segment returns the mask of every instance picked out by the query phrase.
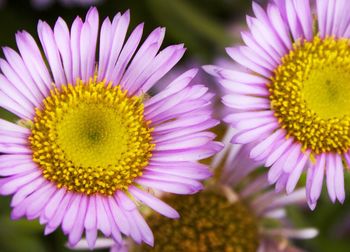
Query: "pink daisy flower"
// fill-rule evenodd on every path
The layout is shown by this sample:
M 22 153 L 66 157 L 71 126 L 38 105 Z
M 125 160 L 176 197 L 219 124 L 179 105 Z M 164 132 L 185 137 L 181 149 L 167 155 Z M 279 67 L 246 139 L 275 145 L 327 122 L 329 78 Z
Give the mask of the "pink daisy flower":
M 23 30 L 15 35 L 19 52 L 9 48 L 4 48 L 5 59 L 0 60 L 1 75 L 0 106 L 22 118 L 17 125 L 0 119 L 0 195 L 12 195 L 12 219 L 18 219 L 24 216 L 31 220 L 39 218 L 40 222 L 45 225 L 45 234 L 49 234 L 61 226 L 72 246 L 77 243 L 85 232 L 89 246 L 93 248 L 99 230 L 107 237 L 112 237 L 117 244 L 122 242 L 122 234 L 130 236 L 137 242 L 153 243 L 153 234 L 138 210 L 141 203 L 170 218 L 178 218 L 178 212 L 152 195 L 154 190 L 178 194 L 194 194 L 204 187 L 199 181 L 208 178 L 211 174 L 205 165 L 199 164 L 198 160 L 211 156 L 222 148 L 221 144 L 213 141 L 215 135 L 207 130 L 219 123 L 211 117 L 211 100 L 213 96 L 204 85 L 190 85 L 198 70 L 193 69 L 181 74 L 163 90 L 151 97 L 146 92 L 168 72 L 181 58 L 185 51 L 182 45 L 173 45 L 159 51 L 165 34 L 165 28 L 157 28 L 140 44 L 144 24 L 139 25 L 126 37 L 130 19 L 129 12 L 119 13 L 111 20 L 106 17 L 99 32 L 99 17 L 96 8 L 91 8 L 84 21 L 77 16 L 70 29 L 60 17 L 52 30 L 46 22 L 39 21 L 38 32 L 43 54 L 32 36 Z M 99 48 L 97 64 L 95 51 Z
M 324 177 L 326 182 L 330 199 L 334 202 L 337 200 L 342 203 L 345 199 L 343 170 L 350 165 L 350 68 L 350 18 L 347 12 L 350 6 L 349 2 L 344 0 L 334 1 L 311 1 L 307 0 L 293 1 L 276 0 L 269 3 L 266 10 L 253 2 L 254 17 L 247 16 L 248 31 L 241 32 L 245 45 L 228 48 L 227 53 L 238 63 L 245 67 L 245 72 L 215 67 L 206 67 L 207 71 L 216 76 L 221 84 L 228 89 L 229 94 L 223 97 L 224 104 L 231 109 L 231 113 L 224 120 L 238 130 L 232 141 L 243 144 L 251 143 L 255 145 L 250 154 L 253 159 L 263 161 L 266 167 L 270 167 L 268 178 L 271 183 L 277 183 L 278 188 L 285 188 L 288 193 L 293 191 L 303 171 L 307 171 L 306 193 L 309 205 L 313 210 L 321 193 Z

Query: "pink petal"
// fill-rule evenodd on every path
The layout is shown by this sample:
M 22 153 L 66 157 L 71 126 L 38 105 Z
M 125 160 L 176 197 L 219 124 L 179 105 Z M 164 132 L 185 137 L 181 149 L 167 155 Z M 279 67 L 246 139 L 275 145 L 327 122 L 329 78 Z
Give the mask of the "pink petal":
M 115 65 L 120 54 L 120 52 L 123 46 L 130 21 L 130 13 L 131 12 L 127 11 L 122 15 L 116 15 L 112 23 L 112 31 L 111 38 L 110 38 L 112 42 L 111 44 L 110 51 L 108 52 L 106 51 L 107 55 L 105 56 L 108 58 L 108 62 L 106 66 L 106 70 L 101 68 L 101 71 L 105 71 L 105 75 L 103 77 L 111 81 L 112 76 Z
M 110 222 L 109 222 L 105 207 L 104 207 L 101 196 L 97 196 L 96 199 L 96 207 L 97 225 L 98 229 L 106 236 L 110 236 L 112 232 Z
M 127 220 L 127 218 L 122 210 L 118 205 L 116 201 L 113 197 L 109 197 L 108 200 L 111 213 L 114 220 L 120 231 L 126 235 L 128 235 L 130 234 L 130 230 L 129 223 Z
M 175 182 L 170 182 L 151 179 L 141 178 L 139 178 L 134 181 L 137 183 L 144 186 L 160 190 L 166 192 L 185 195 L 188 194 L 194 194 L 203 189 L 203 185 L 191 185 Z
M 139 44 L 140 43 L 143 31 L 144 25 L 143 23 L 140 23 L 134 30 L 131 34 L 124 46 L 116 63 L 112 72 L 111 80 L 115 83 L 120 83 L 122 77 L 132 57 L 136 51 Z
M 282 130 L 277 130 L 272 134 L 258 144 L 252 149 L 250 153 L 250 157 L 254 159 L 263 154 L 265 150 L 269 148 L 269 146 L 273 145 L 278 140 L 282 138 L 284 134 Z
M 284 163 L 283 169 L 285 173 L 289 173 L 294 169 L 297 164 L 299 157 L 301 153 L 301 145 L 297 143 L 292 143 L 294 144 L 290 147 L 288 157 L 286 160 L 285 165 Z
M 61 56 L 66 79 L 68 83 L 73 84 L 74 82 L 72 72 L 72 59 L 70 42 L 70 38 L 69 29 L 66 23 L 62 18 L 58 18 L 55 25 L 54 30 L 54 36 L 57 47 Z
M 336 162 L 335 179 L 335 191 L 339 202 L 343 203 L 345 199 L 344 179 L 344 168 L 343 166 L 341 157 L 338 155 L 336 155 Z
M 321 154 L 317 159 L 314 172 L 312 179 L 312 182 L 310 190 L 310 198 L 312 203 L 316 203 L 320 195 L 322 187 L 325 169 L 325 160 L 326 162 L 325 154 Z
M 38 34 L 42 45 L 46 56 L 48 61 L 54 78 L 54 82 L 59 86 L 62 84 L 66 84 L 67 83 L 61 60 L 56 42 L 55 41 L 54 34 L 52 30 L 49 25 L 45 22 L 39 21 L 38 26 Z
M 288 140 L 287 138 L 282 145 L 278 146 L 277 147 L 269 156 L 266 161 L 265 166 L 269 167 L 270 166 L 288 149 L 293 142 L 293 138 L 291 136 Z
M 335 186 L 335 171 L 336 169 L 335 158 L 333 154 L 329 154 L 326 158 L 326 180 L 328 192 L 330 198 L 333 203 L 336 201 Z
M 150 194 L 143 191 L 137 188 L 137 187 L 132 186 L 128 188 L 130 192 L 136 198 L 144 203 L 154 210 L 165 216 L 169 218 L 179 218 L 179 214 L 172 208 L 168 205 L 162 201 L 154 197 Z
M 88 202 L 87 196 L 82 196 L 78 209 L 78 213 L 76 219 L 74 220 L 74 224 L 72 230 L 69 234 L 69 242 L 70 246 L 74 247 L 81 239 L 84 229 L 84 223 L 87 207 L 87 200 Z
M 258 128 L 253 129 L 245 131 L 240 132 L 235 135 L 232 140 L 232 142 L 238 143 L 241 144 L 245 144 L 250 143 L 268 135 L 272 134 L 273 131 L 279 127 L 277 126 L 279 126 L 277 122 L 274 122 L 267 124 Z
M 77 216 L 79 211 L 79 207 L 81 199 L 81 195 L 77 194 L 72 196 L 72 199 L 70 203 L 66 212 L 65 212 L 62 224 L 62 230 L 63 230 L 65 234 L 69 234 L 72 230 L 74 224 L 74 220 L 75 220 Z
M 294 190 L 299 179 L 303 170 L 304 170 L 306 164 L 309 159 L 309 156 L 310 152 L 305 152 L 307 153 L 302 154 L 300 159 L 295 167 L 291 172 L 289 178 L 287 182 L 286 189 L 287 193 L 291 193 Z
M 71 40 L 70 42 L 72 58 L 73 76 L 73 82 L 77 81 L 76 80 L 81 78 L 81 72 L 80 65 L 81 67 L 80 56 L 80 40 L 83 23 L 80 17 L 77 17 L 74 21 L 71 28 L 71 35 L 70 33 Z

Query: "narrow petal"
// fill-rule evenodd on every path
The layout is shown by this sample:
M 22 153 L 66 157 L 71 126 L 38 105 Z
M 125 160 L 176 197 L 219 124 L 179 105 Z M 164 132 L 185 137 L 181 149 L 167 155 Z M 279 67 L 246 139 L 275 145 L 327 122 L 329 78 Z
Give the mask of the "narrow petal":
M 81 239 L 84 229 L 84 222 L 86 213 L 88 198 L 87 200 L 87 196 L 83 196 L 80 202 L 77 218 L 75 219 L 72 231 L 69 234 L 69 244 L 74 247 Z
M 97 221 L 96 202 L 96 197 L 97 196 L 93 195 L 89 197 L 89 200 L 87 206 L 87 211 L 85 220 L 84 225 L 85 229 L 88 230 L 97 229 Z
M 127 220 L 127 218 L 122 210 L 118 205 L 116 201 L 113 197 L 110 197 L 108 200 L 111 212 L 115 222 L 118 227 L 120 231 L 126 235 L 128 235 L 130 234 L 130 230 L 129 223 Z
M 258 144 L 252 149 L 250 153 L 250 157 L 254 159 L 261 155 L 269 146 L 273 145 L 276 141 L 277 140 L 281 138 L 284 134 L 282 130 L 277 130 L 272 134 Z
M 29 71 L 32 78 L 34 80 L 43 96 L 45 97 L 49 94 L 49 90 L 52 80 L 48 70 L 44 62 L 39 49 L 35 41 L 31 35 L 26 32 L 18 32 L 16 35 L 16 39 L 17 45 L 21 55 L 26 67 Z
M 105 69 L 100 68 L 102 69 L 100 70 L 105 72 L 105 75 L 102 75 L 101 78 L 103 77 L 107 79 L 108 80 L 112 80 L 112 72 L 116 63 L 125 40 L 125 38 L 130 21 L 130 15 L 129 11 L 127 11 L 122 15 L 116 15 L 112 23 L 111 39 L 112 43 L 110 47 L 110 50 L 107 55 L 108 55 L 108 62 Z
M 336 164 L 335 177 L 334 175 L 335 181 L 335 190 L 337 198 L 340 203 L 343 203 L 345 199 L 344 178 L 344 169 L 341 157 L 338 155 L 336 155 Z
M 45 233 L 46 235 L 53 232 L 62 222 L 68 208 L 70 205 L 70 204 L 73 200 L 74 196 L 73 194 L 68 192 L 60 203 L 53 217 L 49 221 L 45 229 Z M 73 209 L 71 208 L 69 208 L 69 209 Z
M 133 211 L 132 212 L 132 216 L 141 235 L 144 242 L 150 246 L 153 247 L 154 243 L 154 237 L 152 232 L 150 228 L 144 219 L 139 212 L 140 211 L 135 210 Z
M 285 140 L 283 144 L 277 147 L 269 156 L 266 161 L 265 165 L 268 167 L 270 166 L 289 148 L 293 141 L 293 138 L 288 138 L 290 139 Z
M 55 84 L 59 86 L 67 83 L 61 60 L 56 42 L 54 38 L 54 34 L 52 30 L 49 25 L 45 22 L 39 21 L 38 28 L 38 34 L 46 56 L 50 65 L 50 68 L 52 72 L 54 79 Z
M 287 17 L 290 28 L 290 30 L 294 39 L 294 41 L 296 41 L 300 38 L 303 37 L 302 29 L 300 23 L 298 19 L 297 12 L 295 9 L 293 2 L 294 1 L 286 1 L 286 9 Z
M 291 193 L 295 188 L 303 170 L 304 170 L 306 164 L 309 159 L 309 156 L 310 152 L 305 152 L 307 153 L 303 153 L 298 161 L 297 165 L 295 167 L 291 172 L 287 182 L 286 189 L 287 193 Z
M 153 59 L 157 53 L 159 49 L 164 38 L 165 32 L 165 28 L 157 28 L 150 34 L 146 40 L 142 45 L 131 62 L 120 83 L 125 89 L 137 90 L 140 86 L 134 86 L 134 82 L 150 63 Z
M 325 165 L 326 159 L 325 154 L 321 154 L 317 159 L 316 164 L 314 169 L 314 173 L 312 178 L 312 182 L 310 190 L 310 198 L 311 202 L 316 203 L 321 193 L 323 182 L 324 175 L 325 169 Z
M 98 71 L 98 77 L 101 82 L 105 77 L 105 72 L 107 68 L 108 61 L 110 54 L 110 50 L 112 42 L 112 37 L 111 39 L 112 33 L 112 25 L 110 19 L 107 17 L 103 22 L 101 27 L 100 38 L 99 56 Z M 118 13 L 117 16 L 120 16 L 120 13 Z
M 248 73 L 241 71 L 236 71 L 222 68 L 217 66 L 207 65 L 208 66 L 203 66 L 203 69 L 208 73 L 214 76 L 219 78 L 231 80 L 231 81 L 243 83 L 248 84 L 256 84 L 265 85 L 267 81 L 268 80 L 260 76 L 252 74 L 253 73 Z
M 72 56 L 71 51 L 70 38 L 69 29 L 65 21 L 61 18 L 59 18 L 56 22 L 54 29 L 54 36 L 57 47 L 61 57 L 67 83 L 73 84 L 74 83 L 73 76 Z
M 47 204 L 50 199 L 51 196 L 56 192 L 57 188 L 53 185 L 49 183 L 46 184 L 48 185 L 43 186 L 41 189 L 36 191 L 27 198 L 26 199 L 26 213 L 27 217 L 31 220 L 37 218 L 40 214 L 42 210 Z
M 328 0 L 323 0 L 325 1 L 318 1 L 316 2 L 317 8 L 318 27 L 320 34 L 321 38 L 325 38 L 326 34 L 326 30 L 327 12 L 327 8 Z
M 291 49 L 292 47 L 292 43 L 289 35 L 289 31 L 287 27 L 277 6 L 270 4 L 267 10 L 270 21 L 280 38 L 283 42 L 286 47 L 286 48 Z
M 11 207 L 15 207 L 19 205 L 22 201 L 35 191 L 42 187 L 45 182 L 46 184 L 46 181 L 41 177 L 37 177 L 37 178 L 18 189 L 14 195 L 13 196 L 11 202 Z
M 25 90 L 26 94 L 28 95 L 28 99 L 30 99 L 36 107 L 40 104 L 44 97 L 41 92 L 39 88 L 31 76 L 29 71 L 20 55 L 17 52 L 10 48 L 3 48 L 4 54 L 8 63 L 11 67 L 15 74 L 10 75 L 6 75 L 6 73 L 4 73 L 10 82 L 15 83 L 20 89 Z
M 313 26 L 312 15 L 311 11 L 310 4 L 309 0 L 304 0 L 300 1 L 294 1 L 295 10 L 299 10 L 295 12 L 298 16 L 299 21 L 302 29 L 303 31 L 304 36 L 307 40 L 311 41 L 313 37 Z
M 270 168 L 268 174 L 268 181 L 272 184 L 276 183 L 279 180 L 283 173 L 283 167 L 289 155 L 289 153 L 287 150 L 282 156 L 278 158 Z
M 97 225 L 98 229 L 107 237 L 109 237 L 110 236 L 112 232 L 111 225 L 108 219 L 108 214 L 107 216 L 106 210 L 103 204 L 102 199 L 101 197 L 97 196 L 96 199 Z
M 74 83 L 77 79 L 81 78 L 81 70 L 80 49 L 80 42 L 81 32 L 83 25 L 83 23 L 80 17 L 77 17 L 74 21 L 71 28 L 71 33 L 70 35 L 71 39 L 70 44 L 71 48 L 72 62 L 73 81 Z
M 121 79 L 124 74 L 127 67 L 139 44 L 140 43 L 143 32 L 144 24 L 140 23 L 134 30 L 131 34 L 124 46 L 121 52 L 117 62 L 114 67 L 114 69 L 110 78 L 114 83 L 120 83 Z
M 15 193 L 20 187 L 25 185 L 32 181 L 41 175 L 41 172 L 37 170 L 30 172 L 11 177 L 10 177 L 8 181 L 0 185 L 0 193 L 3 195 L 9 195 Z
M 326 160 L 326 180 L 328 192 L 328 194 L 330 198 L 333 203 L 336 201 L 335 184 L 335 175 L 336 165 L 335 158 L 333 154 L 328 154 Z
M 165 216 L 169 218 L 179 218 L 179 214 L 172 208 L 168 205 L 162 201 L 143 191 L 137 188 L 137 187 L 132 186 L 128 188 L 131 194 L 154 210 Z
M 138 92 L 146 92 L 159 80 L 166 74 L 177 64 L 184 54 L 186 49 L 182 45 L 170 46 L 163 50 L 157 55 L 152 63 L 149 67 L 149 69 L 145 69 L 143 76 L 147 76 L 146 81 L 145 79 L 144 84 L 142 78 L 138 80 L 142 83 L 140 88 Z
M 60 204 L 66 193 L 66 190 L 64 189 L 59 189 L 61 190 L 57 190 L 56 192 L 51 198 L 48 202 L 43 212 L 44 216 L 47 220 L 49 220 L 53 217 L 56 212 L 58 207 Z
M 301 153 L 301 148 L 300 144 L 296 143 L 293 143 L 293 144 L 290 148 L 289 154 L 283 167 L 284 172 L 289 173 L 294 169 L 297 164 L 299 157 Z
M 185 195 L 188 194 L 194 194 L 203 189 L 203 185 L 190 185 L 181 183 L 173 182 L 162 181 L 158 180 L 143 178 L 139 178 L 134 181 L 137 183 L 144 186 L 160 190 L 166 192 Z
M 263 126 L 253 129 L 245 131 L 240 132 L 235 135 L 232 140 L 232 142 L 238 143 L 241 144 L 245 144 L 250 143 L 254 141 L 260 139 L 258 138 L 264 137 L 270 134 L 276 129 L 278 128 L 278 124 L 277 122 L 273 122 Z
M 235 109 L 237 109 L 249 111 L 260 110 L 269 109 L 270 105 L 270 103 L 268 99 L 264 98 L 249 96 L 238 95 L 234 94 L 235 95 L 225 95 L 223 98 L 223 102 L 225 105 Z
M 75 220 L 78 214 L 80 202 L 81 200 L 81 195 L 76 195 L 72 196 L 72 199 L 67 210 L 64 214 L 64 216 L 62 224 L 62 229 L 66 235 L 70 233 L 72 229 L 74 224 L 74 220 Z
M 245 56 L 242 52 L 239 47 L 234 47 L 232 48 L 227 48 L 226 51 L 229 56 L 238 63 L 252 71 L 258 73 L 267 78 L 271 76 L 271 72 L 267 69 L 260 65 L 252 61 L 250 58 Z

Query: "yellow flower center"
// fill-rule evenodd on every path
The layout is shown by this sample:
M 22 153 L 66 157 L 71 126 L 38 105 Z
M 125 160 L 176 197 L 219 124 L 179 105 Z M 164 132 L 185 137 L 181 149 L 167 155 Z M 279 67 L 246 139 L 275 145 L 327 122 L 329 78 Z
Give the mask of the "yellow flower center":
M 116 190 L 126 190 L 136 177 L 141 176 L 143 168 L 148 165 L 154 146 L 151 134 L 152 128 L 149 127 L 150 122 L 144 120 L 144 110 L 142 97 L 128 97 L 127 91 L 122 91 L 119 85 L 115 86 L 91 79 L 88 84 L 78 80 L 75 86 L 69 85 L 64 85 L 59 88 L 53 87 L 50 96 L 45 99 L 41 108 L 36 108 L 36 114 L 31 128 L 30 145 L 33 152 L 33 161 L 37 163 L 46 179 L 55 183 L 58 188 L 64 187 L 71 191 L 87 194 L 94 194 L 113 195 Z
M 141 251 L 175 251 L 201 252 L 222 251 L 233 252 L 237 251 L 252 252 L 256 252 L 259 244 L 258 225 L 257 220 L 245 204 L 239 201 L 232 203 L 222 194 L 214 191 L 205 191 L 193 196 L 171 196 L 165 199 L 165 201 L 176 208 L 182 217 L 178 220 L 167 219 L 158 214 L 154 214 L 149 217 L 148 222 L 152 230 L 158 230 L 155 233 L 155 248 L 143 246 Z
M 303 149 L 311 149 L 314 153 L 318 154 L 326 152 L 333 152 L 342 153 L 348 151 L 350 147 L 350 39 L 337 39 L 330 37 L 323 39 L 316 37 L 311 41 L 300 41 L 295 43 L 292 51 L 282 59 L 282 64 L 276 69 L 269 86 L 271 106 L 282 128 L 286 129 L 287 137 L 292 136 L 303 146 Z

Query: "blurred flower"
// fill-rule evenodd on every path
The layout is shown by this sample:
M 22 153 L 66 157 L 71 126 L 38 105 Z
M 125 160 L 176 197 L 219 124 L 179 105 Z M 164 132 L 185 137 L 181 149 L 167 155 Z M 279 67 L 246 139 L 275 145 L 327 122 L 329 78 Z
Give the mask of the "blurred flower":
M 179 194 L 193 194 L 204 188 L 199 181 L 208 178 L 211 174 L 205 165 L 199 164 L 198 160 L 211 156 L 222 148 L 221 144 L 213 141 L 215 134 L 205 131 L 219 123 L 212 118 L 210 106 L 212 95 L 203 85 L 189 85 L 197 72 L 195 68 L 180 75 L 163 90 L 151 97 L 146 92 L 180 60 L 185 51 L 182 45 L 172 45 L 159 52 L 165 33 L 165 28 L 156 28 L 138 48 L 142 36 L 143 24 L 138 25 L 126 39 L 130 19 L 129 12 L 116 14 L 112 22 L 106 17 L 100 32 L 99 64 L 95 63 L 99 21 L 98 11 L 91 7 L 84 22 L 77 16 L 70 30 L 63 19 L 58 19 L 53 30 L 46 22 L 39 21 L 38 32 L 45 59 L 31 34 L 24 31 L 16 33 L 16 40 L 19 52 L 4 47 L 5 60 L 0 60 L 1 76 L 0 106 L 22 118 L 17 125 L 0 119 L 0 176 L 6 177 L 0 180 L 0 194 L 5 195 L 14 194 L 11 204 L 13 220 L 25 216 L 29 219 L 40 218 L 40 223 L 46 225 L 45 233 L 49 234 L 61 225 L 72 247 L 78 242 L 85 231 L 88 244 L 93 249 L 98 230 L 118 243 L 122 242 L 121 233 L 131 237 L 139 243 L 153 244 L 153 234 L 136 207 L 142 203 L 170 218 L 178 218 L 178 212 L 152 195 L 152 189 Z
M 101 3 L 104 0 L 58 0 L 58 2 L 65 6 L 69 7 L 78 6 L 83 6 L 87 7 Z M 33 6 L 40 9 L 49 7 L 51 5 L 56 1 L 54 0 L 31 0 Z
M 249 146 L 227 145 L 224 150 L 214 157 L 211 167 L 216 177 L 208 183 L 205 190 L 195 196 L 165 196 L 164 199 L 167 203 L 175 205 L 182 217 L 177 220 L 168 220 L 157 214 L 151 213 L 147 220 L 155 233 L 155 244 L 154 248 L 144 246 L 138 247 L 128 243 L 129 251 L 242 251 L 246 252 L 283 251 L 301 251 L 291 244 L 290 239 L 310 239 L 316 236 L 318 232 L 314 228 L 299 229 L 293 228 L 289 222 L 286 213 L 285 206 L 305 203 L 305 189 L 300 189 L 287 196 L 281 193 L 276 193 L 267 181 L 266 174 L 260 171 L 259 164 L 249 159 Z M 232 135 L 232 131 L 226 135 L 224 141 L 228 142 Z M 83 241 L 79 249 L 84 248 Z
M 57 2 L 67 7 L 75 7 L 79 6 L 84 7 L 90 7 L 90 6 L 99 4 L 105 0 L 57 0 Z M 38 9 L 44 9 L 49 7 L 55 3 L 55 0 L 30 0 L 32 6 Z M 2 8 L 6 5 L 7 1 L 5 0 L 0 0 L 0 8 Z
M 230 92 L 223 99 L 224 104 L 232 110 L 231 114 L 224 120 L 239 130 L 232 141 L 243 144 L 251 143 L 255 145 L 250 154 L 255 160 L 264 161 L 266 167 L 270 167 L 268 178 L 271 183 L 277 183 L 278 187 L 284 187 L 289 194 L 293 191 L 303 171 L 307 170 L 306 190 L 308 203 L 311 209 L 315 208 L 322 189 L 325 173 L 329 196 L 334 203 L 337 199 L 342 203 L 345 197 L 343 168 L 350 165 L 350 116 L 349 112 L 350 102 L 350 85 L 350 52 L 349 41 L 350 31 L 348 9 L 350 5 L 346 0 L 332 1 L 291 1 L 275 0 L 275 3 L 269 3 L 266 11 L 253 2 L 253 10 L 256 17 L 247 17 L 249 31 L 242 32 L 242 37 L 246 45 L 228 48 L 227 53 L 238 63 L 248 69 L 244 71 L 210 66 L 206 67 L 207 71 L 217 77 L 219 82 Z M 316 2 L 316 8 L 312 7 Z

